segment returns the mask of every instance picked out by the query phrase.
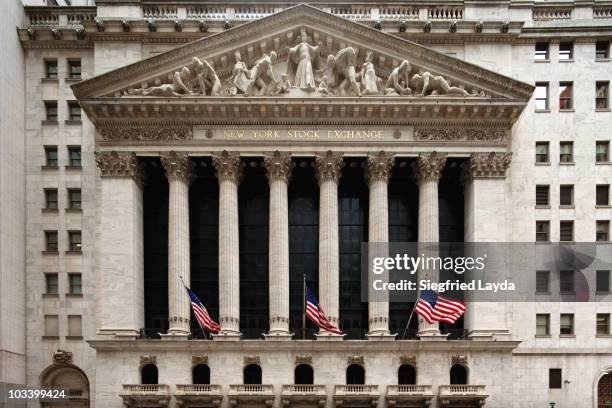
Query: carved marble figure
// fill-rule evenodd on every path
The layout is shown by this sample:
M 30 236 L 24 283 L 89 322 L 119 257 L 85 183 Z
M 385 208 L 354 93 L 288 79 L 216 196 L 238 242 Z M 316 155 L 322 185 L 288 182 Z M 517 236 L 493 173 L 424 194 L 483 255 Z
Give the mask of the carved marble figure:
M 385 95 L 411 95 L 412 91 L 408 85 L 410 80 L 410 75 L 412 71 L 412 67 L 408 60 L 403 60 L 400 65 L 393 69 L 387 80 L 386 84 Z
M 356 63 L 356 52 L 352 47 L 348 47 L 339 51 L 335 56 L 332 54 L 328 55 L 327 63 L 329 84 L 332 88 L 337 88 L 339 95 L 346 95 L 347 92 L 351 93 L 355 96 L 361 96 L 360 88 L 356 80 L 356 71 L 355 67 Z
M 382 82 L 381 78 L 376 75 L 375 68 L 373 62 L 373 51 L 368 51 L 365 61 L 362 66 L 362 68 L 358 76 L 361 81 L 362 95 L 377 95 L 381 94 L 382 88 Z
M 231 79 L 233 86 L 231 93 L 235 95 L 236 94 L 242 94 L 246 93 L 247 87 L 249 83 L 250 79 L 250 72 L 248 69 L 246 64 L 242 61 L 240 52 L 236 51 L 234 54 L 235 62 L 232 72 L 232 77 Z
M 294 86 L 304 89 L 316 89 L 315 81 L 313 69 L 313 63 L 316 67 L 319 62 L 319 53 L 322 43 L 319 41 L 316 47 L 308 44 L 306 31 L 302 30 L 300 35 L 301 41 L 298 45 L 289 48 L 288 57 L 287 73 Z
M 273 94 L 277 82 L 272 67 L 273 62 L 275 61 L 277 56 L 275 51 L 271 51 L 270 54 L 265 54 L 259 59 L 255 63 L 250 72 L 250 79 L 247 85 L 245 94 L 249 96 L 256 95 L 268 95 Z
M 441 76 L 436 76 L 428 72 L 424 72 L 420 74 L 414 74 L 410 80 L 409 84 L 418 96 L 437 95 L 445 95 L 470 96 L 478 96 L 478 93 L 471 94 L 464 89 L 454 86 L 450 86 L 447 80 Z

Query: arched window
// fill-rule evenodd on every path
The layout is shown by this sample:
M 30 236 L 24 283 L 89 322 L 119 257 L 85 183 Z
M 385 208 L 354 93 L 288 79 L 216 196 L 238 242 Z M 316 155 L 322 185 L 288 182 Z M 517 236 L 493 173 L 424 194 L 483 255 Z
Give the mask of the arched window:
M 307 364 L 301 364 L 295 367 L 294 374 L 294 384 L 314 384 L 314 375 L 313 370 L 311 366 Z
M 89 407 L 89 384 L 88 379 L 84 372 L 79 368 L 73 365 L 67 364 L 53 364 L 47 368 L 41 373 L 40 380 L 40 384 L 44 387 L 65 389 L 69 391 L 68 399 L 75 399 L 75 401 L 70 401 L 66 400 L 64 406 L 85 407 Z
M 598 382 L 598 386 L 597 393 L 598 403 L 597 407 L 602 408 L 612 406 L 612 373 L 608 373 L 601 377 Z
M 460 364 L 456 364 L 451 367 L 450 372 L 450 384 L 455 385 L 460 385 L 468 383 L 468 375 L 467 368 Z
M 398 384 L 403 385 L 416 384 L 416 372 L 415 368 L 411 365 L 407 364 L 404 364 L 399 367 L 398 372 Z
M 210 384 L 210 371 L 209 367 L 205 364 L 200 364 L 193 367 L 192 372 L 192 380 L 193 384 Z
M 143 366 L 141 370 L 141 383 L 144 384 L 158 384 L 158 371 L 157 367 L 153 364 L 148 364 L 144 366 Z
M 249 364 L 244 368 L 243 373 L 243 380 L 244 384 L 262 384 L 262 371 L 260 366 L 256 364 Z
M 360 365 L 356 364 L 352 364 L 347 367 L 346 372 L 346 384 L 365 384 L 365 372 L 364 368 Z

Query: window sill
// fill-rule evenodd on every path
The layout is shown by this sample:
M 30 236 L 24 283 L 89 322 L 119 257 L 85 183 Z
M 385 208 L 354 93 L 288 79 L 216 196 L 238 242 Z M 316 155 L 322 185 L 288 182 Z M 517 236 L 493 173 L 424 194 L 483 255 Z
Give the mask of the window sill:
M 575 209 L 575 206 L 573 205 L 560 205 L 559 208 L 562 209 Z
M 80 120 L 65 120 L 65 125 L 81 125 L 82 123 L 82 121 Z
M 595 58 L 595 62 L 609 62 L 612 60 L 609 58 Z
M 549 109 L 537 109 L 536 108 L 535 113 L 549 113 L 552 111 Z
M 544 296 L 549 296 L 553 294 L 549 291 L 550 292 L 535 292 L 535 295 Z
M 599 291 L 601 292 L 595 292 L 595 295 L 598 296 L 606 296 L 610 295 L 610 294 L 609 290 L 608 292 L 603 292 Z
M 609 108 L 596 108 L 595 111 L 598 112 L 611 112 L 611 109 Z
M 40 79 L 42 82 L 51 83 L 57 83 L 59 82 L 59 78 L 54 78 L 44 77 Z
M 81 293 L 66 293 L 65 296 L 71 298 L 82 298 L 83 296 L 83 294 Z
M 535 162 L 535 165 L 538 166 L 549 166 L 551 165 L 550 161 L 548 162 Z
M 600 244 L 607 245 L 611 243 L 611 241 L 609 240 L 602 240 L 600 241 L 596 240 L 595 242 L 596 244 Z
M 81 170 L 82 168 L 82 166 L 66 165 L 65 168 L 67 170 Z
M 551 209 L 551 206 L 549 205 L 536 205 L 535 208 L 538 209 Z
M 65 82 L 73 83 L 82 81 L 82 77 L 67 77 L 63 80 L 65 80 Z
M 559 337 L 562 338 L 574 338 L 576 337 L 575 334 L 560 334 Z
M 572 162 L 561 162 L 560 160 L 559 165 L 566 166 L 571 166 L 575 165 L 575 162 L 571 161 Z
M 549 59 L 534 59 L 534 62 L 537 63 L 549 63 L 552 61 Z
M 82 213 L 82 209 L 80 208 L 66 208 L 65 211 L 67 213 Z
M 55 214 L 59 213 L 59 209 L 55 208 L 43 208 L 41 209 L 42 213 L 55 213 Z
M 571 108 L 572 109 L 559 109 L 559 112 L 564 113 L 571 113 L 575 112 L 575 109 Z
M 551 241 L 535 241 L 535 244 L 538 245 L 551 245 Z
M 68 255 L 78 255 L 82 254 L 82 251 L 80 250 L 69 250 L 65 251 L 65 254 Z
M 575 62 L 575 59 L 571 58 L 572 59 L 559 59 L 558 62 L 561 63 L 571 63 Z
M 596 334 L 596 338 L 611 338 L 612 336 L 612 334 Z
M 560 291 L 560 296 L 575 296 L 576 294 L 575 290 L 574 292 L 564 292 Z
M 612 164 L 612 162 L 606 161 L 597 161 L 596 160 L 595 165 L 608 165 Z
M 59 251 L 56 250 L 54 251 L 43 250 L 42 253 L 44 255 L 59 255 Z
M 566 240 L 568 241 L 560 240 L 559 243 L 561 245 L 573 245 L 577 242 L 573 240 Z M 560 293 L 563 294 L 570 294 L 575 295 L 575 293 L 573 292 L 569 293 Z
M 610 205 L 596 205 L 595 208 L 603 209 L 607 209 L 612 208 L 612 206 Z
M 551 338 L 551 335 L 537 335 L 536 333 L 535 338 Z
M 43 125 L 57 125 L 60 123 L 56 120 L 42 120 L 41 123 Z
M 59 340 L 59 336 L 51 336 L 43 335 L 42 338 L 44 340 Z
M 66 340 L 83 340 L 83 336 L 66 336 Z
M 42 165 L 41 168 L 43 170 L 56 170 L 60 167 L 58 166 Z
M 44 298 L 59 298 L 59 294 L 43 293 L 42 296 Z

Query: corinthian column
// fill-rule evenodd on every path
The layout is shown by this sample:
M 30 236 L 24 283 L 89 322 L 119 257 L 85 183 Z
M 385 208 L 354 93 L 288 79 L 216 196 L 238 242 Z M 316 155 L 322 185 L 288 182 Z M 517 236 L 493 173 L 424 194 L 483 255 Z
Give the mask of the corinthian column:
M 238 201 L 238 185 L 241 179 L 242 171 L 239 154 L 225 151 L 219 154 L 213 154 L 212 161 L 217 173 L 219 185 L 219 310 L 222 337 L 236 337 L 240 336 L 239 325 L 240 308 L 239 239 Z
M 439 219 L 438 186 L 439 180 L 446 161 L 446 155 L 435 152 L 420 154 L 415 164 L 415 170 L 418 183 L 419 193 L 418 224 L 418 241 L 424 245 L 419 244 L 419 254 L 423 254 L 427 257 L 434 257 L 438 255 L 439 231 Z M 423 319 L 419 317 L 419 331 L 418 333 L 421 338 L 428 336 L 440 336 L 438 323 L 429 324 Z M 419 270 L 419 279 L 425 279 L 437 282 L 439 278 L 439 271 L 426 269 L 424 270 Z
M 270 188 L 269 209 L 269 281 L 270 329 L 266 339 L 277 338 L 290 339 L 289 326 L 289 245 L 288 222 L 288 185 L 291 173 L 291 155 L 286 152 L 275 152 L 264 156 L 264 162 L 267 172 L 267 176 Z
M 369 220 L 368 224 L 369 258 L 388 256 L 388 183 L 391 169 L 394 163 L 394 155 L 381 151 L 367 156 L 367 180 L 369 187 Z M 388 293 L 377 292 L 373 290 L 373 274 L 368 271 L 369 283 L 368 297 L 369 323 L 368 338 L 377 338 L 390 335 L 388 324 L 389 318 L 389 312 Z M 384 280 L 388 281 L 388 274 Z
M 189 185 L 192 172 L 192 166 L 187 154 L 173 151 L 159 155 L 169 183 L 168 252 L 169 322 L 168 335 L 188 335 L 190 331 L 190 304 L 189 297 L 183 286 L 183 282 L 188 285 L 190 281 L 190 251 L 189 216 Z
M 343 163 L 342 154 L 329 151 L 325 153 L 317 155 L 315 159 L 316 175 L 320 188 L 319 227 L 319 301 L 331 323 L 337 326 L 339 318 L 339 244 L 338 221 L 338 184 L 341 174 L 341 170 Z M 318 333 L 327 336 L 335 336 L 331 333 L 322 330 Z

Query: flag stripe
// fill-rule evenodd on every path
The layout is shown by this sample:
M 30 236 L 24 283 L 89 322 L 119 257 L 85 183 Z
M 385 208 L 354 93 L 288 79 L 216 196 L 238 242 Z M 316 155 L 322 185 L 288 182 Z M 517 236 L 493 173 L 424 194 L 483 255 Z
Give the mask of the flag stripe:
M 434 322 L 441 321 L 453 324 L 459 319 L 466 309 L 465 305 L 462 301 L 445 298 L 432 291 L 422 291 L 415 307 L 415 312 L 430 324 Z
M 307 295 L 306 308 L 306 316 L 320 329 L 333 333 L 338 334 L 344 334 L 341 330 L 332 324 L 326 316 L 321 305 L 319 304 L 311 290 L 306 286 Z
M 196 295 L 188 287 L 184 286 L 187 291 L 190 298 L 191 302 L 192 309 L 196 320 L 202 329 L 213 333 L 217 333 L 220 331 L 220 327 L 210 316 L 207 310 Z

